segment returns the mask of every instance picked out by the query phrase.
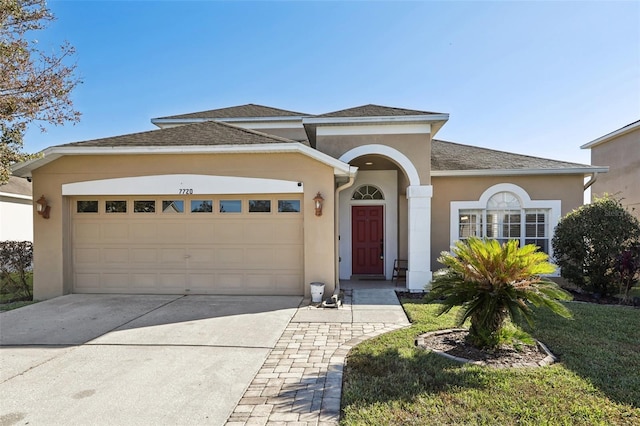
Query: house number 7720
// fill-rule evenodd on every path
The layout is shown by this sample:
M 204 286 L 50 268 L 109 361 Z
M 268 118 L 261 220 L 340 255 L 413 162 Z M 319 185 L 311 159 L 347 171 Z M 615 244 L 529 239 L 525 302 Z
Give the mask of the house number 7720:
M 179 194 L 193 194 L 193 189 L 189 188 L 180 188 L 179 190 Z

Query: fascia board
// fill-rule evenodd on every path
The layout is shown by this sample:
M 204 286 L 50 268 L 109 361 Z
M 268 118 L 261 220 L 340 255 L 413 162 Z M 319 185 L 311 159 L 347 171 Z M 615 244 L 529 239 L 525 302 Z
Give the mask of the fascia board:
M 186 146 L 156 146 L 106 147 L 61 146 L 48 148 L 42 152 L 42 157 L 17 164 L 12 167 L 13 174 L 21 177 L 30 176 L 32 171 L 60 157 L 67 155 L 124 155 L 157 154 L 188 154 L 243 153 L 301 153 L 333 168 L 335 175 L 350 176 L 351 171 L 349 165 L 328 155 L 306 146 L 298 143 L 277 143 L 273 144 L 245 145 Z
M 586 167 L 582 168 L 569 168 L 547 169 L 490 169 L 468 170 L 457 170 L 431 171 L 431 177 L 453 177 L 457 176 L 461 177 L 468 176 L 506 176 L 547 175 L 580 174 L 605 173 L 609 171 L 609 167 Z
M 33 200 L 32 196 L 24 195 L 20 194 L 8 193 L 4 192 L 0 192 L 0 197 L 13 198 L 18 199 L 29 200 Z
M 613 139 L 633 131 L 640 128 L 640 119 L 639 121 L 623 127 L 617 130 L 596 139 L 585 144 L 580 147 L 582 149 L 588 149 L 607 142 Z
M 307 117 L 303 118 L 303 124 L 343 124 L 347 125 L 352 124 L 375 123 L 402 123 L 406 122 L 417 123 L 429 123 L 439 121 L 447 121 L 449 118 L 449 114 L 435 114 L 426 116 L 422 115 L 394 116 L 352 117 L 325 117 L 319 118 Z

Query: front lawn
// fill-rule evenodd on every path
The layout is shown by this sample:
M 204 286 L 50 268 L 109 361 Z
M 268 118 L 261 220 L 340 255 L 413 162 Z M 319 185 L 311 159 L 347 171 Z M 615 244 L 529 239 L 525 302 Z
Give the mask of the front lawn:
M 402 300 L 403 305 L 413 324 L 410 328 L 396 331 L 362 343 L 351 351 L 345 371 L 342 400 L 343 416 L 341 425 L 417 425 L 468 424 L 505 425 L 520 424 L 543 425 L 640 425 L 640 310 L 631 308 L 577 303 L 567 304 L 576 319 L 567 320 L 542 310 L 536 312 L 536 329 L 531 333 L 547 345 L 561 360 L 557 365 L 534 369 L 496 369 L 488 367 L 462 365 L 416 348 L 413 343 L 416 336 L 424 332 L 453 327 L 455 312 L 435 318 L 438 305 L 414 300 Z

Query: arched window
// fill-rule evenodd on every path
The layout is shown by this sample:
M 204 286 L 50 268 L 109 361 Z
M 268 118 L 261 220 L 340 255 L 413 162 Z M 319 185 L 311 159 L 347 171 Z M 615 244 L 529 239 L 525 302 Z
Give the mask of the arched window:
M 372 185 L 362 185 L 355 190 L 352 197 L 352 200 L 384 200 L 384 195 L 380 189 Z
M 536 244 L 544 252 L 551 254 L 550 242 L 554 228 L 560 215 L 560 200 L 531 200 L 527 193 L 521 188 L 511 184 L 499 184 L 490 188 L 475 202 L 451 202 L 452 226 L 451 236 L 452 244 L 456 240 L 463 240 L 473 236 L 496 239 L 501 242 L 513 239 L 519 240 L 521 246 L 525 244 Z

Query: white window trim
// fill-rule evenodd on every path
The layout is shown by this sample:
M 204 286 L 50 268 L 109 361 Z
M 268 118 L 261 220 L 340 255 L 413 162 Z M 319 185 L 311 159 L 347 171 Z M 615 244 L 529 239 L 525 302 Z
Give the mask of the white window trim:
M 530 209 L 545 209 L 549 211 L 548 225 L 549 227 L 549 257 L 553 260 L 553 249 L 551 243 L 554 231 L 561 217 L 561 200 L 532 200 L 527 192 L 522 188 L 516 185 L 508 183 L 501 183 L 492 186 L 483 192 L 478 201 L 454 201 L 450 202 L 450 245 L 453 246 L 456 241 L 460 240 L 458 221 L 460 210 L 487 210 L 487 204 L 489 199 L 494 195 L 500 192 L 511 192 L 517 197 L 523 210 Z M 559 270 L 550 276 L 559 276 Z

